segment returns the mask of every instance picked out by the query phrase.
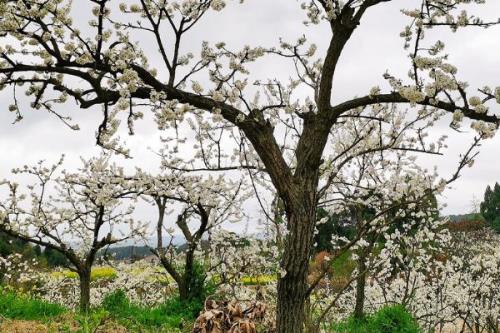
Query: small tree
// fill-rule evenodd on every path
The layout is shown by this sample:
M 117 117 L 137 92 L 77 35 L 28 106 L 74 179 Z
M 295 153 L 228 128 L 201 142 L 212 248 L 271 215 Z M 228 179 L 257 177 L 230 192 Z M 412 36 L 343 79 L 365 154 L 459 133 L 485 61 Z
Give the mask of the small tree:
M 233 182 L 229 180 L 224 180 L 222 176 L 215 178 L 196 175 L 187 175 L 179 171 L 175 172 L 165 173 L 159 176 L 153 176 L 140 171 L 132 178 L 137 179 L 136 186 L 142 197 L 154 204 L 158 210 L 158 219 L 156 223 L 156 245 L 151 250 L 159 259 L 161 264 L 174 280 L 178 286 L 180 300 L 187 301 L 203 297 L 206 274 L 196 270 L 207 269 L 201 263 L 203 256 L 196 257 L 197 252 L 206 252 L 210 247 L 202 248 L 202 242 L 213 229 L 224 223 L 238 222 L 241 218 L 242 214 L 240 207 L 245 197 L 242 182 Z M 183 260 L 179 260 L 179 251 L 174 243 L 176 232 L 180 232 L 180 238 L 185 240 L 186 244 L 182 251 Z M 167 218 L 172 214 L 168 210 L 169 206 L 181 210 L 171 222 Z
M 51 167 L 46 167 L 42 161 L 35 166 L 14 170 L 18 174 L 27 174 L 33 176 L 38 182 L 27 187 L 30 192 L 28 197 L 20 192 L 20 186 L 13 182 L 3 183 L 8 185 L 10 191 L 8 201 L 0 203 L 2 218 L 0 229 L 10 236 L 36 244 L 58 252 L 67 259 L 68 268 L 77 273 L 80 281 L 80 309 L 88 312 L 90 305 L 90 292 L 91 270 L 99 250 L 143 232 L 142 225 L 135 223 L 131 216 L 134 208 L 122 206 L 124 198 L 134 198 L 131 191 L 124 185 L 122 169 L 108 162 L 106 156 L 82 162 L 83 166 L 74 173 L 59 170 L 62 165 L 62 160 Z
M 480 211 L 486 221 L 496 232 L 500 233 L 500 185 L 496 182 L 493 188 L 493 191 L 489 185 L 488 185 L 485 191 L 484 197 L 484 201 L 480 205 Z

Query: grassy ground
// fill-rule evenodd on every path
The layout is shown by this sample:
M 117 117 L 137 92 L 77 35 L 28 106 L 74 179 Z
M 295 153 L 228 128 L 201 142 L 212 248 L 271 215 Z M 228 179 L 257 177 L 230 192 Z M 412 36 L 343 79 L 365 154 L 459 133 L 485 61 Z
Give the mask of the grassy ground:
M 362 319 L 349 318 L 345 321 L 340 323 L 334 324 L 331 328 L 332 332 L 345 333 L 422 333 L 415 319 L 406 311 L 404 307 L 400 305 L 390 306 L 382 308 L 375 313 L 367 316 Z
M 174 298 L 155 308 L 142 307 L 129 302 L 123 293 L 118 292 L 107 297 L 102 306 L 92 309 L 89 314 L 81 314 L 57 305 L 48 303 L 22 295 L 0 290 L 0 332 L 5 333 L 133 333 L 182 333 L 191 331 L 193 321 L 200 309 L 200 302 L 182 303 Z

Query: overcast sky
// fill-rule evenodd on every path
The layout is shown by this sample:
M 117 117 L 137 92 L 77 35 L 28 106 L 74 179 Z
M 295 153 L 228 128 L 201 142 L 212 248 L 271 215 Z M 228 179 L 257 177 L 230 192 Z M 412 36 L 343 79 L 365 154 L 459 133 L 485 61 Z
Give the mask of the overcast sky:
M 74 167 L 79 164 L 79 156 L 89 157 L 98 154 L 100 150 L 94 146 L 94 134 L 100 120 L 100 113 L 96 110 L 81 110 L 71 103 L 63 107 L 63 111 L 73 116 L 82 129 L 78 132 L 71 131 L 55 118 L 41 111 L 30 111 L 28 104 L 24 104 L 24 120 L 13 125 L 14 116 L 6 110 L 11 101 L 11 89 L 0 93 L 0 104 L 4 109 L 0 116 L 0 178 L 8 178 L 12 168 L 44 159 L 55 162 L 61 153 L 65 153 L 67 162 Z M 398 11 L 405 6 L 414 6 L 420 1 L 408 0 L 394 0 L 390 3 L 380 5 L 368 11 L 349 43 L 341 59 L 336 76 L 334 101 L 341 101 L 354 96 L 364 94 L 375 85 L 385 86 L 381 75 L 387 70 L 404 78 L 408 69 L 408 59 L 402 47 L 403 41 L 398 35 L 408 20 Z M 277 45 L 280 37 L 292 41 L 304 34 L 319 47 L 320 53 L 325 50 L 330 36 L 325 26 L 307 28 L 301 23 L 305 17 L 300 8 L 300 1 L 290 0 L 247 0 L 243 5 L 232 4 L 220 14 L 211 13 L 192 31 L 182 48 L 199 54 L 201 41 L 226 41 L 229 46 L 240 47 L 246 44 L 269 46 Z M 450 55 L 450 62 L 458 67 L 459 78 L 469 82 L 472 87 L 479 88 L 485 85 L 500 86 L 500 26 L 486 30 L 477 28 L 466 29 L 454 34 L 443 28 L 433 29 L 429 39 L 440 39 L 446 42 L 446 50 Z M 464 213 L 470 211 L 473 197 L 482 198 L 486 186 L 500 180 L 500 135 L 484 144 L 473 168 L 464 171 L 461 178 L 445 194 L 441 201 L 448 205 L 444 213 Z M 159 148 L 159 134 L 151 120 L 137 123 L 135 137 L 125 137 L 134 158 L 128 165 L 137 164 L 144 168 L 156 168 L 158 161 L 146 147 Z M 430 165 L 436 163 L 443 170 L 451 170 L 457 163 L 459 154 L 471 139 L 471 134 L 455 134 L 445 124 L 436 130 L 450 134 L 447 159 L 423 161 Z M 287 76 L 288 68 L 269 61 L 254 68 L 257 76 L 266 77 Z M 474 11 L 491 21 L 500 15 L 500 0 L 487 0 L 487 4 Z M 84 12 L 89 10 L 88 1 L 76 1 L 78 16 L 74 19 L 83 26 L 87 23 Z M 150 52 L 152 65 L 161 60 L 155 52 Z

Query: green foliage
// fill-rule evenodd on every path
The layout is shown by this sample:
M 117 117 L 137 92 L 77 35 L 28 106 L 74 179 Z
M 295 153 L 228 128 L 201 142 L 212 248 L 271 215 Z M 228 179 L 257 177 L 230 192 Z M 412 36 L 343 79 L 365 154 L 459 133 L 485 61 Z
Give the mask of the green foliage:
M 422 332 L 414 318 L 406 311 L 404 307 L 400 305 L 390 306 L 381 308 L 379 311 L 360 320 L 351 317 L 343 322 L 333 325 L 333 332 L 342 333 L 420 333 Z
M 177 298 L 173 298 L 168 300 L 163 304 L 153 308 L 145 307 L 134 304 L 129 301 L 123 291 L 119 290 L 106 296 L 102 305 L 102 309 L 119 322 L 128 327 L 137 327 L 181 329 L 196 318 L 202 308 L 202 304 L 198 301 L 182 302 Z
M 106 321 L 109 316 L 108 312 L 102 309 L 97 309 L 86 314 L 80 314 L 75 316 L 75 320 L 79 325 L 80 329 L 78 332 L 86 333 L 95 332 L 98 327 Z
M 490 225 L 492 228 L 493 229 L 498 233 L 500 233 L 500 216 L 496 217 L 490 224 Z
M 36 320 L 42 320 L 59 315 L 66 311 L 65 308 L 59 305 L 49 303 L 26 296 L 0 289 L 0 313 L 3 317 L 11 319 Z
M 469 214 L 449 215 L 447 216 L 450 221 L 453 222 L 460 222 L 464 221 L 471 222 L 487 222 L 481 213 L 471 213 Z
M 47 261 L 48 266 L 51 267 L 67 266 L 68 265 L 68 261 L 66 257 L 64 255 L 57 251 L 50 248 L 45 248 L 44 252 L 43 253 L 43 257 L 45 257 Z
M 356 232 L 355 227 L 351 225 L 344 225 L 342 221 L 347 218 L 342 214 L 330 214 L 325 210 L 320 207 L 317 211 L 317 219 L 318 221 L 326 217 L 328 218 L 326 222 L 317 225 L 318 233 L 314 236 L 314 240 L 316 244 L 315 252 L 318 253 L 324 251 L 332 252 L 332 236 L 335 235 L 339 236 L 346 237 L 350 239 L 354 237 Z
M 207 278 L 206 269 L 204 265 L 199 261 L 194 261 L 192 269 L 190 275 L 189 283 L 187 287 L 188 293 L 188 300 L 193 301 L 197 301 L 202 302 L 209 296 L 214 293 L 216 281 Z M 180 275 L 184 275 L 186 267 L 180 265 L 176 267 L 176 268 Z
M 486 221 L 497 233 L 500 233 L 500 221 L 497 219 L 500 218 L 500 185 L 496 182 L 492 191 L 491 186 L 487 186 L 484 196 L 484 199 L 480 206 L 480 210 Z
M 78 332 L 95 332 L 97 328 L 106 323 L 111 322 L 118 323 L 126 327 L 132 332 L 178 332 L 182 329 L 189 327 L 202 309 L 203 303 L 196 301 L 182 302 L 177 298 L 168 299 L 165 303 L 153 308 L 138 305 L 130 302 L 123 291 L 119 290 L 106 296 L 101 306 L 93 309 L 87 314 L 74 313 L 59 305 L 49 303 L 20 294 L 0 289 L 0 315 L 5 319 L 38 321 L 55 323 L 63 333 L 67 331 L 62 328 L 74 326 L 75 321 L 79 328 Z
M 14 238 L 0 231 L 0 256 L 4 257 L 14 253 L 27 253 L 31 252 L 35 255 L 35 252 L 27 242 Z
M 196 261 L 193 266 L 192 277 L 190 281 L 190 285 L 188 286 L 191 300 L 195 300 L 203 302 L 206 297 L 212 293 L 213 293 L 215 288 L 213 282 L 208 279 L 206 273 L 205 268 L 200 262 Z
M 346 251 L 340 255 L 333 260 L 331 264 L 333 276 L 339 278 L 343 277 L 344 278 L 349 278 L 356 267 L 356 262 L 351 259 L 352 251 Z
M 64 255 L 57 251 L 46 247 L 42 252 L 42 248 L 38 245 L 33 246 L 28 242 L 10 236 L 5 233 L 0 231 L 0 256 L 4 257 L 16 253 L 21 254 L 26 259 L 35 259 L 44 266 L 54 267 L 67 265 L 68 261 Z

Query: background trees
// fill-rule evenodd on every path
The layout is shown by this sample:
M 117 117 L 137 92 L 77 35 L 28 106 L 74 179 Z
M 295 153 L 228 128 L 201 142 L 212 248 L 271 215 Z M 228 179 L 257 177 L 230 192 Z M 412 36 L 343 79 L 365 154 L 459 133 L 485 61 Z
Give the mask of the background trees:
M 480 206 L 480 212 L 487 222 L 492 228 L 498 232 L 500 232 L 500 185 L 496 182 L 492 190 L 490 186 L 485 189 L 484 200 Z

